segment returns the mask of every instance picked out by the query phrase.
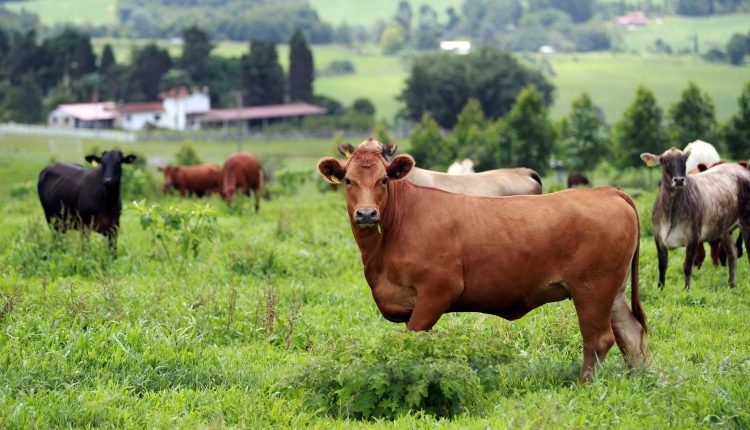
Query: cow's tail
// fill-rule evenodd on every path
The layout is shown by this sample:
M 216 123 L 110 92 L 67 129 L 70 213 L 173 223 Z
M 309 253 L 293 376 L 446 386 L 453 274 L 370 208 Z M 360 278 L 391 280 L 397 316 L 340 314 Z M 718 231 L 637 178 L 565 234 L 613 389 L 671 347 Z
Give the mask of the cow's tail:
M 636 216 L 637 226 L 637 236 L 636 247 L 631 262 L 631 305 L 632 313 L 642 326 L 645 332 L 647 332 L 647 318 L 641 304 L 639 290 L 639 261 L 640 239 L 640 221 L 637 209 L 633 200 L 628 194 L 619 189 L 621 197 L 633 208 Z

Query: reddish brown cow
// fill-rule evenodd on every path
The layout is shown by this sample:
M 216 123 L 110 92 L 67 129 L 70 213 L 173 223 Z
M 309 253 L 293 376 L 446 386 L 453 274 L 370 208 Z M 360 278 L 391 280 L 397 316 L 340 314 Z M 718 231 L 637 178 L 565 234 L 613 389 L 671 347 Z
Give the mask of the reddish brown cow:
M 212 164 L 201 164 L 203 165 L 180 166 L 170 166 L 160 167 L 159 170 L 163 172 L 165 181 L 162 187 L 162 191 L 166 191 L 172 188 L 177 189 L 182 196 L 195 195 L 199 197 L 215 192 L 220 192 L 222 184 L 222 174 L 221 169 L 218 165 Z
M 352 232 L 361 253 L 365 276 L 380 312 L 388 321 L 405 322 L 409 330 L 430 330 L 445 312 L 482 312 L 513 320 L 544 304 L 571 298 L 575 306 L 583 339 L 584 358 L 580 376 L 581 381 L 592 379 L 596 360 L 603 360 L 615 341 L 630 364 L 641 363 L 647 356 L 645 343 L 646 319 L 639 300 L 638 277 L 639 230 L 638 215 L 632 200 L 625 192 L 614 188 L 575 189 L 547 195 L 496 197 L 469 196 L 416 185 L 403 180 L 414 167 L 413 157 L 399 154 L 390 162 L 383 159 L 379 142 L 367 140 L 346 160 L 323 158 L 318 165 L 319 172 L 329 181 L 345 183 L 347 208 Z M 624 294 L 629 270 L 631 274 L 631 312 Z
M 249 196 L 252 189 L 255 199 L 255 212 L 259 211 L 259 193 L 263 183 L 263 178 L 260 165 L 257 159 L 254 155 L 247 153 L 237 153 L 225 161 L 222 172 L 223 180 L 222 194 L 225 199 L 229 203 L 237 189 L 241 190 L 245 195 Z

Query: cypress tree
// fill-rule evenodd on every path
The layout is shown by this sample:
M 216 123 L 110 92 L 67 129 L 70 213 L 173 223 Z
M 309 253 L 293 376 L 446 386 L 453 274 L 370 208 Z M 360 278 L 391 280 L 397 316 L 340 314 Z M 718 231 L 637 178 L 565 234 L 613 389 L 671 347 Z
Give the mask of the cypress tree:
M 250 43 L 250 54 L 246 54 L 241 58 L 240 75 L 244 106 L 254 106 L 284 103 L 285 83 L 283 69 L 279 63 L 276 47 L 273 42 L 256 40 Z
M 669 140 L 666 132 L 662 124 L 663 116 L 663 110 L 658 106 L 655 96 L 651 90 L 640 85 L 636 93 L 636 97 L 626 110 L 622 118 L 614 127 L 613 139 L 617 154 L 617 163 L 619 167 L 638 167 L 642 165 L 640 154 L 644 152 L 661 153 L 665 150 Z
M 312 102 L 313 98 L 313 90 L 314 70 L 313 55 L 306 42 L 304 35 L 301 30 L 297 29 L 293 35 L 289 43 L 290 47 L 289 58 L 289 81 L 290 99 L 293 101 L 299 101 Z
M 114 53 L 111 45 L 108 42 L 104 47 L 102 52 L 102 56 L 101 56 L 99 68 L 102 73 L 108 72 L 112 67 L 116 65 L 116 61 Z
M 706 93 L 701 94 L 699 87 L 691 81 L 688 86 L 683 92 L 680 99 L 669 109 L 669 132 L 673 143 L 676 147 L 681 147 L 697 139 L 711 142 L 715 141 L 716 127 L 715 109 L 711 97 Z

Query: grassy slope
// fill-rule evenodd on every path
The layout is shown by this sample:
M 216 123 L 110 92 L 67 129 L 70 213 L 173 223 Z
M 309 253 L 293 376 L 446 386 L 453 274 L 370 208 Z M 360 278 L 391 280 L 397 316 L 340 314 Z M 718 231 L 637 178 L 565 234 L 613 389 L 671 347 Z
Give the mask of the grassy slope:
M 694 45 L 693 38 L 697 35 L 699 43 L 699 52 L 705 52 L 712 48 L 717 48 L 723 51 L 731 35 L 735 33 L 746 34 L 750 31 L 750 20 L 747 14 L 738 14 L 734 15 L 725 15 L 700 18 L 681 17 L 677 16 L 663 18 L 661 24 L 653 23 L 647 26 L 631 31 L 624 31 L 623 38 L 624 44 L 627 50 L 642 51 L 649 47 L 653 46 L 656 39 L 660 38 L 672 47 L 675 52 L 686 51 L 692 52 Z
M 343 22 L 352 25 L 362 25 L 369 28 L 378 20 L 387 20 L 395 14 L 400 0 L 309 0 L 310 5 L 317 10 L 321 19 L 336 26 Z M 463 0 L 433 0 L 427 3 L 437 11 L 441 20 L 446 18 L 445 10 L 452 6 L 459 12 Z M 412 1 L 411 4 L 415 23 L 418 17 L 419 6 L 424 2 Z
M 116 0 L 29 0 L 16 2 L 6 3 L 5 6 L 13 11 L 25 10 L 39 15 L 41 22 L 46 25 L 54 25 L 68 22 L 78 24 L 108 25 L 117 23 L 116 12 Z
M 305 407 L 300 393 L 284 391 L 284 386 L 304 365 L 330 355 L 334 346 L 376 342 L 403 331 L 402 326 L 386 322 L 378 313 L 361 273 L 359 255 L 346 222 L 342 195 L 305 189 L 295 196 L 264 203 L 258 215 L 246 204 L 229 212 L 217 199 L 207 201 L 218 216 L 218 231 L 211 242 L 203 242 L 200 255 L 183 274 L 162 260 L 131 209 L 124 209 L 119 259 L 111 263 L 100 256 L 106 251 L 103 239 L 95 234 L 85 248 L 74 233 L 62 239 L 65 250 L 53 245 L 34 194 L 12 198 L 0 189 L 0 303 L 14 297 L 14 307 L 0 317 L 0 424 L 10 427 L 194 427 L 199 426 L 353 428 L 488 428 L 665 428 L 703 428 L 715 426 L 743 429 L 750 425 L 750 334 L 745 326 L 750 309 L 750 270 L 746 258 L 739 263 L 738 289 L 725 288 L 725 270 L 703 266 L 696 274 L 692 292 L 681 291 L 681 250 L 671 253 L 667 290 L 656 291 L 656 259 L 652 239 L 643 233 L 640 264 L 642 300 L 650 321 L 649 345 L 654 359 L 649 371 L 638 377 L 629 377 L 618 350 L 612 350 L 595 383 L 581 386 L 574 382 L 580 364 L 581 342 L 571 301 L 549 304 L 514 323 L 478 314 L 444 315 L 431 337 L 448 348 L 466 343 L 506 345 L 511 355 L 508 363 L 487 363 L 499 367 L 497 386 L 481 395 L 481 404 L 452 421 L 412 415 L 389 422 L 347 421 L 319 414 Z M 48 145 L 45 141 L 4 138 L 0 143 L 0 184 L 10 186 L 35 179 Z M 283 320 L 289 317 L 292 299 L 301 300 L 301 316 L 289 346 L 274 340 L 259 322 L 266 311 L 262 294 L 269 287 L 279 292 L 277 310 Z M 653 193 L 645 193 L 637 200 L 642 218 L 647 218 Z M 191 209 L 193 202 L 169 198 L 158 203 Z M 75 145 L 60 143 L 59 152 L 75 159 Z M 309 150 L 302 141 L 281 151 L 293 154 Z M 215 146 L 198 146 L 208 159 L 220 155 Z M 141 151 L 163 155 L 163 145 L 142 146 Z
M 572 100 L 584 91 L 589 93 L 596 104 L 602 107 L 609 122 L 617 121 L 626 107 L 634 99 L 636 86 L 642 84 L 654 90 L 660 105 L 666 108 L 677 100 L 689 81 L 693 81 L 697 84 L 713 98 L 719 119 L 724 120 L 737 111 L 737 100 L 742 88 L 750 79 L 750 65 L 736 67 L 724 64 L 716 64 L 708 63 L 690 56 L 661 56 L 605 53 L 605 54 L 563 55 L 552 58 L 551 62 L 556 73 L 552 80 L 556 87 L 557 95 L 552 111 L 553 116 L 565 115 L 569 111 Z

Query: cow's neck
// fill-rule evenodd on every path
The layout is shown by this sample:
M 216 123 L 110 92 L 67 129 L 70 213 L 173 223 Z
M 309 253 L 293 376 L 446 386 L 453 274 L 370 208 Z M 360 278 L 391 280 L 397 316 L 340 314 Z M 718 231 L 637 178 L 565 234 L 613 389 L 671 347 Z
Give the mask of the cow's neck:
M 663 215 L 663 219 L 671 225 L 678 223 L 683 216 L 687 214 L 692 214 L 701 209 L 697 207 L 698 203 L 695 197 L 695 187 L 690 178 L 685 178 L 685 186 L 681 189 L 671 189 L 665 185 L 665 179 L 662 179 L 659 201 L 659 210 Z
M 407 197 L 411 188 L 402 181 L 391 181 L 388 186 L 388 200 L 385 206 L 380 213 L 380 225 L 375 227 L 362 228 L 352 223 L 351 226 L 354 237 L 361 253 L 363 263 L 366 268 L 374 266 L 377 267 L 380 263 L 381 250 L 386 244 L 388 240 L 397 234 L 400 226 L 397 213 L 403 211 L 406 205 L 414 200 Z
M 121 195 L 120 184 L 112 187 L 108 187 L 103 184 L 103 172 L 100 168 L 96 175 L 96 180 L 99 184 L 101 195 L 101 200 L 104 204 L 105 208 L 108 210 L 112 209 L 119 210 L 121 206 Z

